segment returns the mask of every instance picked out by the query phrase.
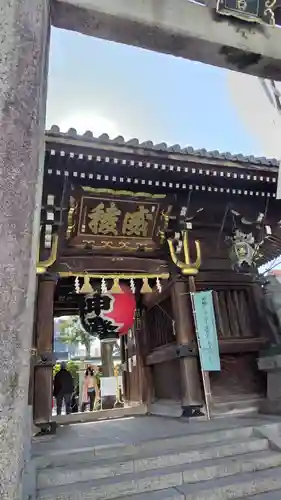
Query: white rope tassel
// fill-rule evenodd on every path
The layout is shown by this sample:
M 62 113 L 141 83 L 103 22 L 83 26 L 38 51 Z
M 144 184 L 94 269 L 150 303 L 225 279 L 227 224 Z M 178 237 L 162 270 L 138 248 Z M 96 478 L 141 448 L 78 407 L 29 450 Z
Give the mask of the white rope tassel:
M 80 287 L 79 278 L 80 277 L 76 276 L 75 281 L 75 291 L 78 295 L 80 292 Z
M 133 294 L 135 294 L 136 290 L 135 283 L 134 284 L 134 280 L 132 277 L 130 280 L 130 288 Z
M 108 291 L 106 282 L 104 278 L 102 278 L 101 283 L 101 292 L 102 294 L 106 294 Z
M 157 278 L 156 281 L 156 286 L 159 293 L 161 293 L 162 289 L 162 286 L 159 278 Z

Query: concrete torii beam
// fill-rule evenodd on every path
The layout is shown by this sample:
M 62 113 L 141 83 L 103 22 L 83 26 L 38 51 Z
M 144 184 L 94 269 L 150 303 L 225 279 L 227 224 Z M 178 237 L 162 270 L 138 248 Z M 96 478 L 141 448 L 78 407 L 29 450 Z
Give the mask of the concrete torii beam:
M 100 38 L 140 47 L 185 58 L 258 76 L 281 80 L 281 28 L 243 22 L 216 13 L 214 7 L 214 0 L 208 0 L 208 6 L 186 0 L 54 0 L 52 7 L 52 21 L 54 26 L 61 28 L 78 32 Z

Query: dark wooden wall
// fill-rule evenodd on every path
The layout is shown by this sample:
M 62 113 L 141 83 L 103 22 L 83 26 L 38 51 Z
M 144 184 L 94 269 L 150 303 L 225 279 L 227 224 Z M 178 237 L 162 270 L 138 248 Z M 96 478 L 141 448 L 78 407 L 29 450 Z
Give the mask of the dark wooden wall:
M 143 343 L 144 339 L 143 334 L 144 330 L 143 325 L 143 317 L 141 311 L 137 308 L 135 322 L 133 328 L 129 333 L 122 341 L 124 345 L 122 356 L 124 359 L 125 370 L 123 384 L 124 382 L 124 393 L 125 401 L 132 403 L 138 403 L 147 400 L 146 376 L 144 364 L 144 358 Z
M 150 352 L 157 348 L 174 342 L 175 338 L 173 320 L 173 314 L 171 300 L 169 296 L 162 302 L 147 310 L 146 315 L 147 341 L 147 347 L 149 352 Z
M 259 316 L 258 305 L 255 298 L 258 286 L 248 275 L 239 275 L 230 270 L 200 272 L 196 284 L 197 290 L 214 290 L 214 301 L 221 357 L 221 372 L 210 374 L 211 389 L 214 401 L 239 398 L 246 395 L 258 395 L 263 396 L 265 392 L 265 380 L 258 370 L 256 360 L 259 349 L 263 347 L 268 339 L 262 325 L 258 320 Z M 146 339 L 146 364 L 149 365 L 152 378 L 155 399 L 180 399 L 180 368 L 175 337 L 173 312 L 170 297 L 166 295 L 164 299 L 146 311 L 145 330 L 144 335 Z
M 210 373 L 210 378 L 212 391 L 212 395 L 215 401 L 224 401 L 224 399 L 238 398 L 250 395 L 265 396 L 266 392 L 266 378 L 262 373 L 258 371 L 257 362 L 257 357 L 256 353 L 239 353 L 235 354 L 225 354 L 221 355 L 221 372 L 216 372 Z
M 172 360 L 161 363 L 154 364 L 151 369 L 152 369 L 152 374 L 154 386 L 154 399 L 177 400 L 181 400 L 181 387 L 180 372 L 179 359 L 174 359 Z
M 154 399 L 180 399 L 180 368 L 178 359 L 165 359 L 167 351 L 171 352 L 170 356 L 174 356 L 174 349 L 176 345 L 174 327 L 174 320 L 170 295 L 162 301 L 146 311 L 145 319 L 146 353 L 147 357 L 154 356 L 150 367 L 153 384 L 153 395 Z M 161 354 L 165 355 L 161 362 Z

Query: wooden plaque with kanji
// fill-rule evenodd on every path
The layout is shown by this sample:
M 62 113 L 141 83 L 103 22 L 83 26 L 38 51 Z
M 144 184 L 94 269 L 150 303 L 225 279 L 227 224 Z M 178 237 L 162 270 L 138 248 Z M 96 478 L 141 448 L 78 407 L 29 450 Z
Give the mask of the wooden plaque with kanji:
M 92 188 L 83 188 L 72 199 L 72 220 L 69 220 L 68 235 L 69 245 L 102 250 L 117 250 L 133 251 L 142 250 L 147 252 L 155 250 L 157 246 L 156 242 L 159 232 L 163 227 L 163 219 L 162 214 L 166 207 L 166 195 L 152 195 L 144 193 L 132 193 L 124 191 L 102 190 L 96 190 Z

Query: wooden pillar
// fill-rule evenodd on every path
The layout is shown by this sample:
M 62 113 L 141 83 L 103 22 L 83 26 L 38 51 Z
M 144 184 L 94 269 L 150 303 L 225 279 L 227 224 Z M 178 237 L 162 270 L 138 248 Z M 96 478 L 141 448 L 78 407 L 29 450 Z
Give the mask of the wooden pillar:
M 28 405 L 32 407 L 32 412 L 33 414 L 34 396 L 34 361 L 36 358 L 36 341 L 37 319 L 37 299 L 38 281 L 38 277 L 36 277 L 36 285 L 35 304 L 33 318 L 32 341 L 31 345 L 30 362 L 29 384 L 28 395 Z
M 171 296 L 175 329 L 176 339 L 178 346 L 181 380 L 182 404 L 183 414 L 187 416 L 197 416 L 200 408 L 203 404 L 203 399 L 202 386 L 199 365 L 197 356 L 192 355 L 188 355 L 188 347 L 191 351 L 196 352 L 196 337 L 191 306 L 188 291 L 188 286 L 186 282 L 182 281 L 176 281 L 173 285 L 171 291 Z
M 124 403 L 128 403 L 128 365 L 126 347 L 126 342 L 127 336 L 125 339 L 125 336 L 121 336 L 120 339 L 120 347 L 121 361 L 123 369 L 122 370 L 123 390 L 123 397 Z
M 53 381 L 53 340 L 54 320 L 53 313 L 54 293 L 56 285 L 56 281 L 55 277 L 48 275 L 41 275 L 38 283 L 37 306 L 36 338 L 37 356 L 38 361 L 35 366 L 34 373 L 34 423 L 38 425 L 43 425 L 51 421 L 52 413 Z
M 143 352 L 141 343 L 142 339 L 142 321 L 141 310 L 137 307 L 135 318 L 135 322 L 133 332 L 133 339 L 132 354 L 135 361 L 133 364 L 132 370 L 134 385 L 134 398 L 136 402 L 142 403 L 144 400 L 145 383 L 144 378 L 144 373 Z
M 151 366 L 146 366 L 145 361 L 146 357 L 149 352 L 149 348 L 148 344 L 146 319 L 144 310 L 142 310 L 140 318 L 140 329 L 138 332 L 138 336 L 136 345 L 137 349 L 137 354 L 140 360 L 141 372 L 140 374 L 141 380 L 140 379 L 141 386 L 142 402 L 148 405 L 152 404 L 154 393 L 152 371 Z

